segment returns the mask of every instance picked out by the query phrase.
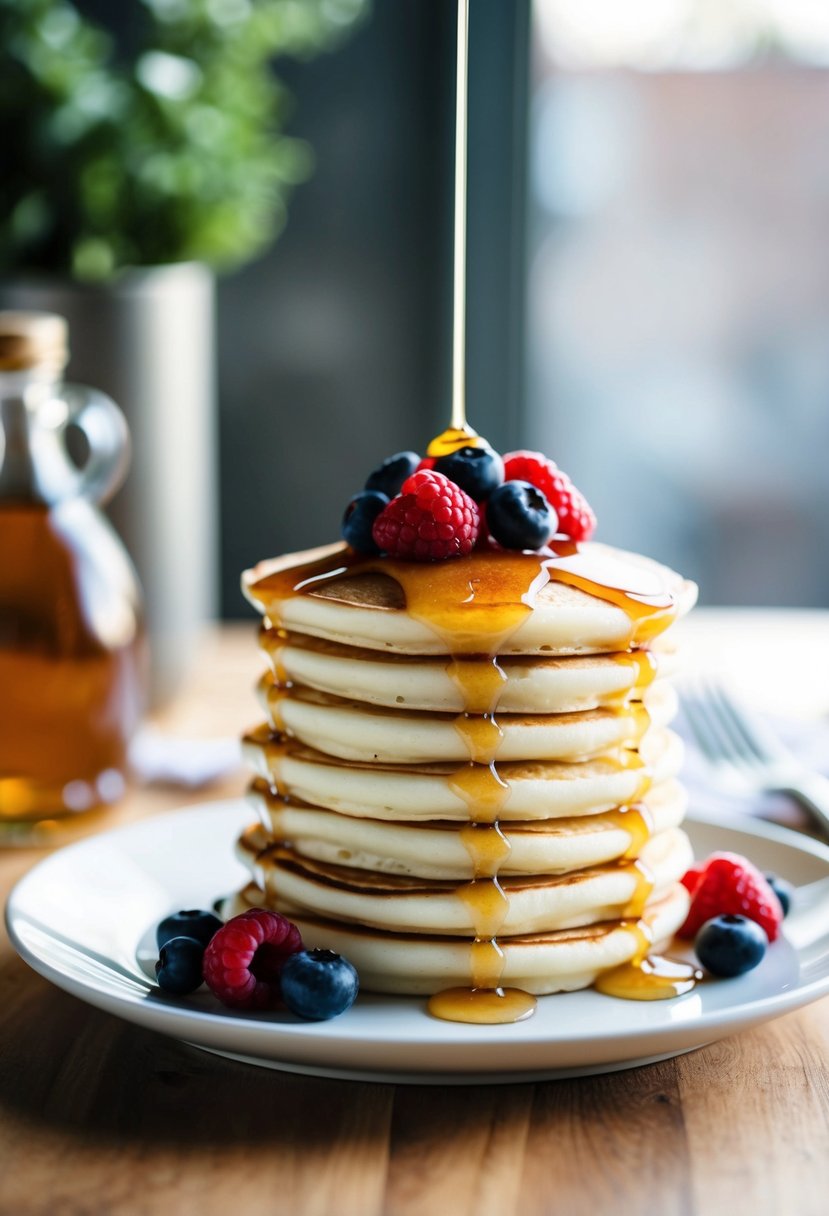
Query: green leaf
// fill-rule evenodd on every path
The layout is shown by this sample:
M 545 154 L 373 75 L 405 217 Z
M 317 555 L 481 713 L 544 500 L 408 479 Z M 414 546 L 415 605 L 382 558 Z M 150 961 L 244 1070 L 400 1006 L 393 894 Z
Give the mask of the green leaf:
M 263 251 L 284 225 L 289 191 L 311 174 L 314 156 L 307 144 L 284 133 L 292 102 L 271 64 L 280 54 L 305 58 L 338 44 L 366 13 L 369 0 L 128 0 L 135 11 L 128 50 L 117 46 L 112 32 L 93 23 L 69 0 L 0 0 L 0 142 L 5 158 L 0 183 L 0 269 L 41 269 L 100 281 L 126 266 L 200 259 L 220 268 L 235 266 Z

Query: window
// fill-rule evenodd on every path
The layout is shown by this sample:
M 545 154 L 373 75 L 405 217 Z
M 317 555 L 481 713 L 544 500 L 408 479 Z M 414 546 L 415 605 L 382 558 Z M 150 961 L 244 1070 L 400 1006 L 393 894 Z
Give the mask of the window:
M 797 0 L 535 0 L 530 140 L 529 376 L 527 438 L 557 459 L 586 490 L 600 518 L 601 538 L 664 558 L 699 580 L 707 602 L 821 605 L 829 592 L 829 7 Z

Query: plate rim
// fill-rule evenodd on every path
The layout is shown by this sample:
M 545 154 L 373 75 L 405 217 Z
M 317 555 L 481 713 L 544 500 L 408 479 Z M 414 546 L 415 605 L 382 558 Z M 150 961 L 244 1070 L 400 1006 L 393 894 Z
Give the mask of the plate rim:
M 28 886 L 41 880 L 52 865 L 66 865 L 74 853 L 135 835 L 152 835 L 161 823 L 207 815 L 222 820 L 249 810 L 243 797 L 183 805 L 76 841 L 43 857 L 17 881 L 9 894 L 5 909 L 5 927 L 16 952 L 36 973 L 77 998 L 122 1019 L 202 1048 L 205 1044 L 193 1043 L 193 1031 L 198 1027 L 212 1031 L 235 1027 L 240 1034 L 248 1027 L 272 1037 L 275 1052 L 286 1042 L 315 1043 L 326 1049 L 343 1042 L 368 1043 L 369 1034 L 342 1033 L 339 1018 L 329 1022 L 269 1021 L 266 1016 L 228 1015 L 174 1003 L 174 998 L 146 999 L 154 992 L 151 986 L 144 992 L 118 992 L 89 986 L 40 956 L 16 933 L 15 916 L 32 924 L 30 915 L 17 907 Z M 383 1036 L 387 1046 L 430 1048 L 441 1051 L 473 1043 L 476 1049 L 557 1042 L 563 1043 L 607 1045 L 620 1034 L 611 1024 L 604 1033 L 570 1031 L 558 1040 L 551 1039 L 548 1028 L 534 1020 L 522 1024 L 521 1039 L 507 1039 L 510 1027 L 462 1026 L 429 1019 L 428 1035 L 414 1038 L 402 1032 Z M 752 1019 L 755 1023 L 804 1006 L 829 991 L 829 973 L 765 996 L 747 998 L 676 1025 L 674 1030 L 703 1022 L 712 1033 L 708 1041 L 726 1036 L 734 1024 L 744 1022 L 749 1011 L 763 1015 Z M 736 831 L 809 854 L 829 868 L 829 845 L 783 826 L 742 813 L 729 813 L 727 819 L 704 810 L 688 813 L 687 822 Z M 623 1030 L 626 1043 L 644 1043 L 666 1029 L 644 1025 Z M 451 1071 L 425 1067 L 423 1072 L 440 1071 L 444 1077 L 482 1075 L 474 1063 L 465 1070 L 460 1060 Z M 527 1079 L 531 1071 L 517 1064 L 505 1071 L 502 1064 L 497 1070 Z M 425 998 L 381 997 L 381 1002 L 425 1003 Z M 289 1071 L 292 1060 L 272 1054 L 268 1059 L 280 1059 Z M 327 1074 L 338 1075 L 336 1066 L 322 1065 Z M 533 1075 L 555 1075 L 555 1066 Z M 375 1080 L 393 1071 L 379 1068 Z M 142 1017 L 130 1016 L 141 1009 Z

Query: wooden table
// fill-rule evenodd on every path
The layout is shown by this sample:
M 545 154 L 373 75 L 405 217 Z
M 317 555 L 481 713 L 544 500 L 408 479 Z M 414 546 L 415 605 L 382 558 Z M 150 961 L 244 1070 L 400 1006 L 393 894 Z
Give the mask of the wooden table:
M 223 1061 L 105 1015 L 50 986 L 20 962 L 4 936 L 0 961 L 0 1210 L 1 1216 L 195 1213 L 212 1216 L 288 1213 L 300 1216 L 440 1216 L 637 1215 L 824 1216 L 829 1188 L 829 1000 L 691 1054 L 647 1067 L 588 1079 L 491 1087 L 410 1087 L 308 1079 Z M 159 720 L 166 730 L 186 736 L 234 733 L 257 718 L 250 687 L 259 666 L 251 627 L 230 627 L 206 639 L 199 671 L 186 695 Z M 755 645 L 786 641 L 789 617 L 699 613 L 692 637 L 710 654 L 719 646 L 731 657 L 752 621 Z M 177 788 L 137 791 L 112 818 L 113 824 L 193 801 L 231 796 L 243 788 L 242 772 L 188 797 Z M 41 854 L 30 850 L 0 854 L 0 881 L 3 894 Z M 804 614 L 796 634 L 803 645 L 805 628 L 829 656 L 829 614 Z

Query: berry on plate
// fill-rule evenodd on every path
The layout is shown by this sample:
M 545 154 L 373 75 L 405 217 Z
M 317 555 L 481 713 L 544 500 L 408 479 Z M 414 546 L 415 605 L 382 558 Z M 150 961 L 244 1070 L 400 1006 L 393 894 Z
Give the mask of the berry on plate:
M 322 949 L 296 952 L 285 964 L 282 975 L 282 992 L 284 1001 L 290 1011 L 307 1020 L 326 1020 L 341 1014 L 353 1004 L 359 989 L 358 973 L 349 961 L 333 951 Z
M 475 502 L 482 502 L 504 479 L 504 464 L 499 454 L 487 446 L 466 446 L 440 457 L 434 462 L 434 470 L 446 476 L 468 494 Z
M 303 948 L 298 928 L 282 915 L 256 907 L 231 919 L 214 936 L 205 950 L 203 972 L 205 982 L 217 998 L 230 1007 L 260 1009 L 272 1006 L 280 1000 L 280 977 L 287 959 Z
M 769 885 L 777 896 L 782 909 L 784 919 L 788 916 L 794 895 L 795 888 L 791 883 L 772 873 L 766 873 L 765 877 Z
M 504 482 L 491 493 L 485 507 L 486 524 L 492 538 L 504 548 L 518 550 L 535 550 L 544 546 L 555 532 L 557 527 L 556 515 L 543 493 L 529 482 L 515 480 Z
M 708 862 L 699 862 L 694 865 L 682 876 L 681 881 L 691 896 L 693 896 L 701 882 Z
M 205 946 L 198 939 L 186 936 L 174 936 L 162 944 L 158 961 L 155 966 L 157 983 L 162 990 L 179 995 L 189 994 L 195 991 L 203 982 L 202 966 Z
M 346 508 L 343 518 L 341 529 L 342 535 L 346 542 L 359 552 L 370 554 L 375 554 L 379 551 L 372 537 L 372 528 L 379 513 L 388 505 L 389 497 L 384 493 L 374 490 L 363 490 L 353 497 Z
M 374 469 L 367 479 L 364 488 L 368 491 L 379 491 L 390 499 L 396 496 L 400 491 L 404 481 L 417 469 L 421 459 L 417 453 L 410 451 L 405 451 L 393 455 L 384 460 L 381 465 Z
M 529 482 L 542 492 L 557 516 L 558 530 L 575 541 L 587 541 L 596 528 L 596 518 L 586 499 L 570 480 L 567 474 L 558 469 L 555 463 L 539 452 L 520 450 L 504 456 L 504 474 L 506 481 L 515 480 Z
M 161 948 L 171 939 L 182 936 L 196 939 L 204 948 L 218 929 L 222 927 L 223 921 L 211 912 L 197 909 L 179 911 L 168 916 L 159 923 L 156 930 L 157 947 Z
M 745 916 L 760 925 L 771 943 L 776 939 L 784 916 L 780 901 L 761 872 L 746 858 L 736 854 L 723 852 L 712 855 L 704 865 L 704 871 L 696 888 L 691 894 L 691 904 L 686 920 L 678 932 L 678 936 L 693 939 L 703 924 L 714 917 L 729 914 Z
M 375 519 L 372 534 L 375 545 L 392 557 L 422 561 L 431 561 L 470 554 L 480 531 L 480 512 L 474 501 L 452 481 L 436 471 L 422 471 L 415 473 L 403 483 L 401 495 L 390 502 Z
M 706 921 L 696 935 L 694 947 L 699 962 L 713 975 L 719 978 L 732 978 L 750 971 L 762 961 L 768 945 L 768 940 L 764 931 L 755 921 L 739 914 L 724 914 Z

